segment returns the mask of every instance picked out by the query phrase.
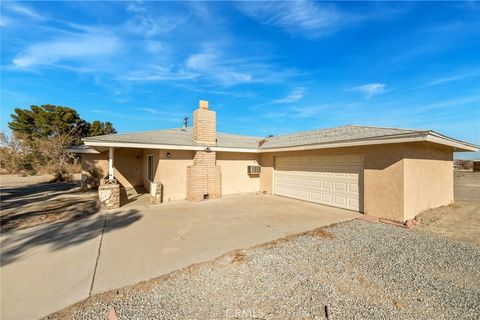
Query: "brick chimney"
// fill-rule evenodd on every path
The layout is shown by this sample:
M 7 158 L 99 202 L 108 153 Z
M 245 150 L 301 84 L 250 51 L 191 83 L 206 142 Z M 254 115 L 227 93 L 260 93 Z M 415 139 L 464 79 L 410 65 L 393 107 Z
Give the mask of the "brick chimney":
M 211 145 L 216 145 L 216 113 L 208 109 L 208 101 L 200 100 L 198 109 L 194 111 L 193 116 L 193 137 L 194 141 L 200 144 Z
M 216 164 L 216 152 L 209 150 L 207 146 L 212 146 L 216 145 L 216 113 L 208 109 L 208 101 L 200 100 L 198 109 L 194 111 L 193 118 L 193 138 L 196 143 L 205 146 L 205 150 L 195 152 L 193 161 L 193 165 L 187 166 L 187 200 L 199 201 L 206 199 L 221 197 L 221 191 L 222 187 L 221 178 L 221 167 Z

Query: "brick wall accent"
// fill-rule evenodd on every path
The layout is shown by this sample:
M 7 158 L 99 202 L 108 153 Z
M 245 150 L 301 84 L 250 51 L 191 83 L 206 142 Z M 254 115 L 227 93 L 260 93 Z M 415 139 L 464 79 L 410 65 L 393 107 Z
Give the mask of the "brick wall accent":
M 221 167 L 216 164 L 216 152 L 197 151 L 193 159 L 194 164 L 187 167 L 187 200 L 200 201 L 204 199 L 207 194 L 209 199 L 221 197 L 222 184 L 221 173 Z
M 195 142 L 207 145 L 216 145 L 216 112 L 212 111 L 205 108 L 200 108 L 195 110 L 193 114 L 193 138 Z
M 221 167 L 216 164 L 216 152 L 198 151 L 194 154 L 193 165 L 187 166 L 187 200 L 199 201 L 208 198 L 221 198 L 222 182 Z M 196 143 L 206 146 L 216 145 L 216 113 L 208 109 L 208 101 L 200 100 L 198 109 L 193 112 L 193 138 Z

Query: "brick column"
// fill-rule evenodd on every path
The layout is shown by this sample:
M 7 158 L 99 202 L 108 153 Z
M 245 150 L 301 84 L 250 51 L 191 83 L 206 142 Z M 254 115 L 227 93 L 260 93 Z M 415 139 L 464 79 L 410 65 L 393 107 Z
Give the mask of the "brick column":
M 221 198 L 221 167 L 216 164 L 216 152 L 197 151 L 193 161 L 193 165 L 187 167 L 187 200 L 199 201 L 204 199 Z
M 187 167 L 187 200 L 199 201 L 204 199 L 217 198 L 221 197 L 222 182 L 221 179 L 221 167 L 216 165 L 216 153 L 207 151 L 197 151 L 193 160 L 193 165 Z M 199 145 L 207 147 L 216 145 L 216 113 L 208 109 L 208 101 L 200 100 L 198 109 L 194 111 L 193 118 L 193 139 Z
M 211 145 L 216 145 L 216 113 L 208 109 L 208 101 L 201 100 L 199 104 L 199 108 L 193 112 L 193 138 L 197 144 Z

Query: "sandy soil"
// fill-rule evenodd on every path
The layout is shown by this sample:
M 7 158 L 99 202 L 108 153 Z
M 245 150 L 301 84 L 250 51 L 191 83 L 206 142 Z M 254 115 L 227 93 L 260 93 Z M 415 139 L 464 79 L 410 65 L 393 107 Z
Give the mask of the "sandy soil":
M 422 220 L 415 230 L 422 232 L 444 236 L 453 240 L 469 242 L 480 246 L 480 172 L 455 172 L 454 178 L 455 188 L 455 204 L 427 211 L 419 215 Z
M 76 180 L 68 183 L 62 182 L 50 183 L 52 175 L 25 176 L 15 175 L 0 175 L 0 224 L 2 232 L 18 229 L 23 229 L 41 224 L 72 219 L 76 219 L 87 216 L 98 212 L 99 207 L 96 191 L 91 191 L 85 192 L 80 190 L 79 174 Z

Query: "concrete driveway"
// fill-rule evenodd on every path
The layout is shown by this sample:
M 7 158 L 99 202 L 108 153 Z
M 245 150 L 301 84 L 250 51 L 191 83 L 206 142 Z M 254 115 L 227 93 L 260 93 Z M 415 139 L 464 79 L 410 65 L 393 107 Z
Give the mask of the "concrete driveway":
M 64 222 L 4 233 L 1 238 L 1 319 L 24 319 L 39 318 L 99 292 L 132 284 L 168 273 L 192 264 L 210 260 L 234 249 L 245 248 L 289 235 L 356 218 L 358 213 L 285 198 L 261 195 L 245 194 L 197 203 L 182 201 L 147 207 L 133 207 L 106 214 L 98 214 L 82 220 Z

